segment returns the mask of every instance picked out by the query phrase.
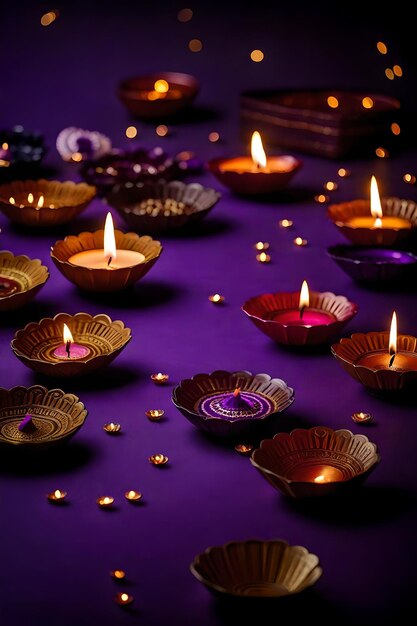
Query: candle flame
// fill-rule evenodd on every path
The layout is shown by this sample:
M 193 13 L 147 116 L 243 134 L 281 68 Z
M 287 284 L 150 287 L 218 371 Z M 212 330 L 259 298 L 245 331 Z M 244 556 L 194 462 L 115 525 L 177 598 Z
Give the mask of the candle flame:
M 372 216 L 376 218 L 374 224 L 374 228 L 382 228 L 382 223 L 381 219 L 383 215 L 377 182 L 375 176 L 371 176 L 370 199 L 370 208 Z
M 44 204 L 44 196 L 41 194 L 38 200 L 36 209 L 42 208 Z
M 32 193 L 29 193 L 27 197 L 28 202 L 29 204 L 33 203 L 34 199 L 34 197 Z
M 61 492 L 58 488 L 57 490 L 55 490 L 54 494 L 56 498 L 60 498 L 61 496 Z
M 314 482 L 317 483 L 321 483 L 325 482 L 325 476 L 323 475 L 318 475 L 318 476 L 314 478 Z
M 391 355 L 395 355 L 397 351 L 397 318 L 396 313 L 394 310 L 392 317 L 392 318 L 389 337 L 389 354 Z
M 263 146 L 261 137 L 259 131 L 254 131 L 252 135 L 251 142 L 251 153 L 252 159 L 254 163 L 257 167 L 261 169 L 265 169 L 267 164 L 267 158 Z
M 162 79 L 158 79 L 154 84 L 154 90 L 159 93 L 167 93 L 169 89 L 169 84 L 166 80 Z
M 238 387 L 234 390 L 233 395 L 234 397 L 238 397 L 240 394 L 241 389 L 242 388 Z
M 63 335 L 63 339 L 65 344 L 69 343 L 73 343 L 73 337 L 71 332 L 67 325 L 64 322 Z
M 300 292 L 299 307 L 301 309 L 302 309 L 309 306 L 309 292 L 308 285 L 306 280 L 304 280 L 302 284 L 302 287 Z
M 104 257 L 110 261 L 116 259 L 116 246 L 114 230 L 113 222 L 111 213 L 108 211 L 106 218 L 104 232 Z

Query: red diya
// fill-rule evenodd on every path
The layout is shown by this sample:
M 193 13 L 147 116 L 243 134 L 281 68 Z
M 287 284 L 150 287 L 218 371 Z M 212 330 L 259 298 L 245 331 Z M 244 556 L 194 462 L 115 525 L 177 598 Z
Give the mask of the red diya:
M 343 296 L 338 296 L 330 292 L 309 292 L 307 282 L 304 281 L 300 292 L 290 293 L 275 293 L 265 294 L 251 298 L 242 306 L 242 310 L 261 331 L 278 343 L 286 345 L 315 345 L 327 342 L 336 334 L 355 316 L 359 308 L 356 304 L 349 301 Z
M 229 158 L 221 158 L 213 159 L 208 162 L 208 168 L 220 182 L 237 194 L 252 195 L 270 194 L 279 191 L 286 186 L 301 167 L 303 163 L 291 155 L 266 156 L 260 134 L 256 131 L 252 134 L 251 147 L 251 156 L 241 156 Z
M 173 391 L 172 400 L 174 404 L 185 417 L 194 425 L 213 435 L 220 437 L 240 437 L 255 432 L 260 426 L 288 408 L 294 400 L 294 392 L 282 379 L 272 378 L 266 374 L 258 374 L 254 375 L 247 371 L 229 372 L 221 370 L 208 374 L 198 374 L 192 378 L 183 380 Z
M 397 317 L 394 311 L 389 334 L 385 332 L 355 333 L 349 338 L 342 338 L 338 344 L 332 345 L 331 350 L 333 354 L 345 370 L 356 380 L 360 382 L 366 387 L 374 391 L 391 392 L 410 391 L 415 386 L 417 379 L 417 338 L 409 335 L 397 335 Z

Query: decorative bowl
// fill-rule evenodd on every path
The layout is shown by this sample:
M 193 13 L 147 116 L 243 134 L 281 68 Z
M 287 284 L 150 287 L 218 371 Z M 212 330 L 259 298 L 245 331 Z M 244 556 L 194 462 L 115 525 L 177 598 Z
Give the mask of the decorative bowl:
M 196 556 L 190 566 L 191 573 L 212 592 L 216 594 L 238 597 L 267 598 L 282 597 L 298 593 L 313 585 L 322 576 L 322 569 L 319 564 L 319 558 L 302 546 L 292 546 L 282 539 L 263 541 L 254 539 L 245 541 L 234 541 L 221 546 L 209 547 L 202 553 Z
M 194 100 L 199 90 L 199 83 L 195 77 L 188 74 L 176 72 L 159 72 L 161 73 L 128 78 L 120 83 L 118 89 L 118 97 L 131 115 L 143 119 L 162 119 L 174 116 L 188 107 Z M 167 91 L 155 91 L 154 86 L 157 81 L 163 82 Z
M 297 429 L 289 433 L 278 433 L 271 439 L 265 439 L 252 454 L 250 459 L 253 466 L 277 489 L 286 495 L 295 498 L 326 496 L 363 482 L 376 466 L 380 459 L 376 446 L 363 435 L 355 435 L 349 430 L 335 430 L 322 426 L 306 429 Z
M 96 187 L 82 183 L 75 183 L 71 181 L 62 182 L 40 179 L 38 180 L 17 180 L 0 185 L 0 209 L 11 221 L 28 226 L 49 227 L 70 222 L 86 208 L 96 194 Z
M 9 447 L 13 446 L 27 450 L 43 450 L 68 440 L 81 428 L 87 416 L 88 412 L 78 397 L 59 389 L 49 390 L 42 386 L 36 385 L 31 387 L 18 386 L 11 389 L 0 388 L 0 445 Z M 27 432 L 18 430 L 18 426 L 28 413 L 32 416 L 33 428 Z
M 310 291 L 310 304 L 308 308 L 319 313 L 328 315 L 328 321 L 315 325 L 304 324 L 300 325 L 292 325 L 275 318 L 283 312 L 297 310 L 299 306 L 299 292 L 289 293 L 284 292 L 265 294 L 251 298 L 244 303 L 242 310 L 261 331 L 279 344 L 290 345 L 307 346 L 326 343 L 335 335 L 355 316 L 359 308 L 356 304 L 348 301 L 346 297 L 336 295 L 330 292 L 320 292 Z
M 161 243 L 148 236 L 140 236 L 135 233 L 124 233 L 118 230 L 114 230 L 117 249 L 133 250 L 146 256 L 144 262 L 130 267 L 114 269 L 110 271 L 106 269 L 92 269 L 75 265 L 69 261 L 70 257 L 79 252 L 96 249 L 103 249 L 104 229 L 93 232 L 83 232 L 76 236 L 68 236 L 63 240 L 58 241 L 51 247 L 51 257 L 55 265 L 66 278 L 83 290 L 104 292 L 117 291 L 124 289 L 132 285 L 145 276 L 158 259 L 163 249 Z
M 98 159 L 111 151 L 112 147 L 111 140 L 105 135 L 97 131 L 91 131 L 75 127 L 67 127 L 60 131 L 56 140 L 56 147 L 58 152 L 63 160 L 69 162 L 78 162 L 89 159 Z
M 174 389 L 172 395 L 172 402 L 182 414 L 195 426 L 217 437 L 234 438 L 247 437 L 259 430 L 266 422 L 270 422 L 291 405 L 294 400 L 294 390 L 288 386 L 283 380 L 271 377 L 267 374 L 253 374 L 247 371 L 239 371 L 231 372 L 220 370 L 208 374 L 204 373 L 195 375 L 192 379 L 184 379 Z M 234 402 L 232 397 L 238 388 L 240 393 L 239 398 L 241 402 Z
M 96 371 L 106 366 L 116 358 L 131 339 L 131 330 L 120 321 L 113 321 L 105 314 L 92 315 L 85 313 L 78 313 L 73 316 L 66 313 L 59 313 L 53 318 L 44 318 L 38 323 L 30 323 L 16 332 L 11 343 L 11 347 L 15 355 L 27 366 L 39 373 L 50 376 L 61 377 L 83 375 Z M 53 352 L 63 344 L 63 327 L 65 323 L 70 330 L 75 343 L 80 344 L 90 351 L 84 358 L 73 359 L 58 358 Z
M 268 156 L 268 163 L 274 162 L 281 163 L 282 171 L 265 172 L 261 171 L 236 171 L 232 169 L 234 163 L 238 164 L 242 159 L 242 157 L 219 158 L 212 159 L 208 161 L 207 166 L 210 172 L 226 187 L 227 187 L 237 194 L 246 195 L 262 195 L 271 194 L 280 191 L 288 185 L 296 173 L 302 166 L 302 162 L 298 159 L 291 155 L 281 155 L 277 156 Z M 250 167 L 251 158 L 248 158 L 248 167 Z M 222 166 L 228 164 L 227 170 Z
M 384 217 L 394 217 L 406 219 L 411 223 L 411 228 L 368 228 L 351 226 L 348 221 L 358 217 L 372 217 L 370 210 L 370 200 L 358 199 L 338 204 L 333 204 L 328 207 L 327 214 L 329 218 L 344 236 L 356 245 L 365 246 L 376 246 L 389 247 L 396 246 L 410 240 L 416 241 L 417 227 L 417 204 L 412 201 L 393 197 L 389 198 L 381 198 L 382 213 Z
M 370 367 L 360 363 L 361 359 L 372 353 L 384 353 L 389 355 L 389 332 L 370 332 L 368 333 L 353 333 L 350 338 L 342 338 L 339 342 L 331 346 L 331 351 L 345 371 L 353 378 L 361 383 L 368 389 L 379 392 L 413 392 L 417 379 L 417 370 L 389 367 L 378 369 Z M 397 354 L 410 353 L 411 359 L 417 358 L 417 338 L 409 335 L 397 335 Z
M 354 280 L 361 283 L 380 285 L 387 283 L 391 284 L 395 283 L 402 284 L 408 281 L 412 281 L 417 275 L 417 257 L 410 252 L 380 247 L 370 247 L 351 245 L 337 245 L 327 248 L 328 255 L 338 264 L 340 268 Z
M 116 185 L 106 197 L 106 202 L 117 210 L 124 219 L 130 228 L 142 233 L 148 233 L 165 232 L 178 229 L 200 220 L 207 215 L 220 199 L 221 194 L 213 189 L 204 187 L 198 183 L 186 184 L 180 181 L 173 181 L 167 182 L 162 180 L 156 182 L 138 183 L 134 186 L 130 183 Z
M 25 306 L 38 292 L 49 279 L 49 269 L 38 259 L 31 259 L 25 255 L 15 256 L 11 251 L 0 251 L 0 312 L 12 310 Z

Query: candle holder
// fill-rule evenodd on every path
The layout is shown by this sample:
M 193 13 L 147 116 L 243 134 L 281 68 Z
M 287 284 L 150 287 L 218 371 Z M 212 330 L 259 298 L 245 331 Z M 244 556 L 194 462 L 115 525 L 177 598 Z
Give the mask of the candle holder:
M 320 292 L 310 291 L 310 303 L 308 308 L 311 312 L 311 320 L 306 314 L 301 318 L 299 311 L 299 293 L 276 293 L 264 294 L 251 298 L 242 305 L 242 310 L 255 325 L 265 334 L 279 344 L 298 346 L 308 346 L 326 343 L 335 335 L 356 315 L 358 308 L 356 304 L 349 301 L 343 296 L 338 296 L 330 292 Z
M 116 185 L 108 195 L 105 200 L 109 205 L 115 208 L 124 219 L 128 226 L 137 232 L 144 233 L 157 233 L 180 229 L 191 224 L 198 222 L 208 214 L 221 198 L 221 194 L 210 188 L 205 188 L 198 183 L 186 184 L 180 181 L 172 181 L 168 182 L 162 181 L 144 183 L 133 186 L 128 183 Z
M 322 569 L 319 563 L 319 558 L 302 546 L 291 546 L 285 540 L 277 539 L 268 541 L 252 540 L 231 542 L 221 546 L 209 547 L 202 553 L 196 556 L 190 566 L 191 572 L 210 591 L 219 596 L 223 596 L 262 598 L 275 598 L 296 594 L 313 585 L 322 576 Z
M 101 269 L 84 267 L 72 264 L 69 260 L 71 256 L 80 252 L 103 248 L 104 229 L 93 232 L 83 232 L 77 236 L 68 236 L 63 240 L 59 240 L 51 247 L 51 258 L 58 269 L 68 280 L 84 290 L 90 291 L 109 292 L 122 290 L 132 285 L 145 276 L 158 259 L 163 249 L 161 243 L 148 236 L 140 236 L 135 233 L 124 233 L 118 230 L 114 230 L 117 249 L 122 250 L 130 250 L 141 253 L 145 258 L 144 262 L 132 266 L 109 270 L 105 268 Z
M 131 115 L 141 119 L 162 119 L 172 117 L 189 107 L 196 97 L 199 90 L 199 83 L 195 77 L 188 74 L 176 72 L 161 72 L 142 76 L 129 78 L 121 81 L 118 87 L 118 97 Z
M 338 245 L 327 248 L 327 253 L 345 273 L 358 283 L 373 284 L 382 286 L 386 284 L 399 284 L 403 285 L 414 280 L 417 275 L 417 257 L 410 252 L 402 251 L 389 248 L 348 245 Z
M 88 206 L 96 194 L 96 187 L 82 183 L 75 183 L 71 181 L 62 182 L 40 179 L 38 180 L 17 180 L 0 185 L 0 209 L 10 221 L 32 227 L 51 227 L 70 222 Z
M 240 439 L 245 436 L 254 434 L 266 423 L 270 423 L 280 414 L 291 405 L 294 400 L 294 392 L 283 380 L 271 377 L 267 374 L 253 374 L 247 371 L 239 371 L 231 372 L 221 370 L 208 374 L 204 373 L 195 375 L 192 379 L 183 379 L 172 392 L 172 402 L 183 415 L 195 426 L 217 437 Z
M 49 390 L 42 386 L 36 385 L 28 388 L 20 386 L 9 389 L 0 388 L 0 445 L 8 448 L 12 447 L 22 449 L 26 451 L 42 451 L 46 449 L 68 441 L 82 426 L 88 414 L 87 409 L 75 394 L 66 393 L 60 389 Z M 32 416 L 32 427 L 29 431 L 19 429 L 20 424 L 28 415 Z
M 257 170 L 250 156 L 238 156 L 227 158 L 216 158 L 209 161 L 207 165 L 210 172 L 226 187 L 236 194 L 243 195 L 265 195 L 274 193 L 280 191 L 288 185 L 296 173 L 302 166 L 302 162 L 293 156 L 284 154 L 276 156 L 269 156 L 267 160 L 267 169 L 263 170 Z
M 30 302 L 49 279 L 49 269 L 38 259 L 31 259 L 25 255 L 15 256 L 11 251 L 0 251 L 0 312 L 8 311 L 20 308 L 25 306 Z
M 382 217 L 390 219 L 390 223 L 380 228 L 360 226 L 363 218 L 373 221 L 369 200 L 358 199 L 338 204 L 333 204 L 328 207 L 327 216 L 344 236 L 356 245 L 367 246 L 395 247 L 407 241 L 415 241 L 417 233 L 417 204 L 412 201 L 393 197 L 389 198 L 381 198 Z
M 398 335 L 397 344 L 397 357 L 400 356 L 401 365 L 401 356 L 405 356 L 405 360 L 410 359 L 411 365 L 415 363 L 416 370 L 407 369 L 407 362 L 403 368 L 395 366 L 395 359 L 393 367 L 389 367 L 388 363 L 389 357 L 389 332 L 370 332 L 368 333 L 353 333 L 350 338 L 342 338 L 340 342 L 331 346 L 331 352 L 346 372 L 354 379 L 361 383 L 367 388 L 377 392 L 400 393 L 413 392 L 417 379 L 417 338 L 409 335 Z M 386 366 L 376 365 L 368 357 L 388 354 Z
M 376 445 L 371 443 L 365 435 L 355 435 L 349 430 L 334 430 L 327 427 L 320 426 L 307 429 L 297 429 L 289 433 L 278 433 L 271 439 L 262 440 L 260 447 L 253 451 L 250 459 L 252 464 L 272 486 L 286 495 L 296 499 L 331 495 L 362 483 L 376 466 L 380 459 Z
M 105 314 L 92 315 L 85 313 L 78 313 L 73 316 L 66 313 L 60 313 L 51 318 L 42 318 L 39 323 L 30 323 L 16 332 L 10 346 L 14 353 L 25 365 L 38 373 L 48 376 L 65 377 L 79 376 L 92 373 L 109 365 L 121 352 L 131 339 L 131 329 L 124 326 L 123 321 L 112 321 L 110 317 Z M 63 329 L 65 323 L 74 335 L 75 358 L 68 358 L 63 339 Z M 79 345 L 83 348 L 81 355 L 75 353 Z M 59 346 L 65 349 L 59 355 Z

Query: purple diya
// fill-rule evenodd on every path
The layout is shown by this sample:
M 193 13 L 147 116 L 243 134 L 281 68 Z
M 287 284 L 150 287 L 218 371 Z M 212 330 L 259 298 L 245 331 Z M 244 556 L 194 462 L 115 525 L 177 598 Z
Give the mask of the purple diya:
M 301 346 L 322 344 L 328 341 L 336 334 L 355 316 L 359 308 L 356 304 L 349 301 L 343 296 L 337 296 L 330 292 L 309 292 L 305 288 L 306 282 L 304 281 L 301 292 L 289 293 L 276 293 L 264 294 L 251 298 L 243 304 L 242 310 L 261 331 L 279 344 Z
M 160 146 L 149 150 L 142 148 L 131 150 L 114 150 L 98 159 L 86 161 L 81 166 L 80 173 L 87 182 L 96 186 L 100 195 L 106 195 L 117 184 L 139 183 L 155 181 L 160 179 L 171 180 L 179 177 L 188 171 L 193 171 L 199 169 L 201 165 L 192 152 L 182 152 L 174 156 L 169 156 Z
M 198 374 L 190 379 L 185 379 L 173 390 L 172 399 L 173 403 L 186 418 L 194 425 L 217 437 L 234 438 L 251 435 L 262 426 L 290 406 L 294 399 L 294 392 L 282 379 L 272 378 L 266 374 L 253 374 L 247 371 L 239 371 L 231 372 L 220 370 L 209 374 Z
M 417 257 L 410 252 L 403 251 L 386 248 L 357 246 L 353 245 L 337 245 L 327 248 L 328 254 L 339 266 L 348 275 L 358 282 L 381 284 L 386 283 L 404 283 L 405 281 L 414 279 L 417 274 Z

